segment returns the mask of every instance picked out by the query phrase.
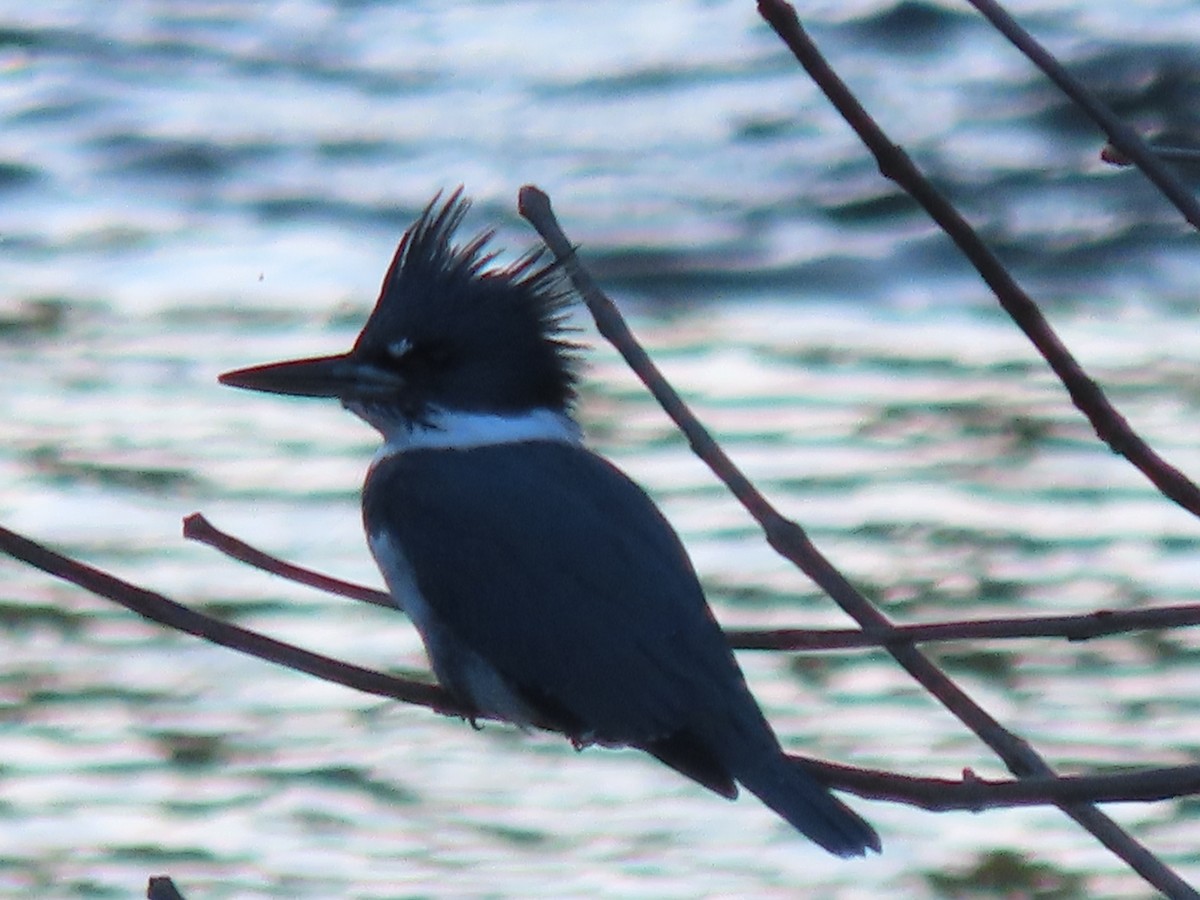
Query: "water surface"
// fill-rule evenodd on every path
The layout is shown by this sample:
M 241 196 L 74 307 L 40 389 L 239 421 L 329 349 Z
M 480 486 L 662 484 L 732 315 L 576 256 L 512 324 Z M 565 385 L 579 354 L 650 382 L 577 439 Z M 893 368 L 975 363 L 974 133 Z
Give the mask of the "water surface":
M 566 228 L 666 372 L 750 475 L 867 594 L 899 621 L 1077 612 L 1199 601 L 1198 525 L 1098 443 L 1059 385 L 944 238 L 888 183 L 745 3 L 538 3 L 0 4 L 0 522 L 238 623 L 364 664 L 409 674 L 426 668 L 419 642 L 402 617 L 316 594 L 232 563 L 179 538 L 179 519 L 194 510 L 270 551 L 349 578 L 379 583 L 359 531 L 358 490 L 376 438 L 339 408 L 228 391 L 214 381 L 228 367 L 348 347 L 371 304 L 398 235 L 437 190 L 462 184 L 477 201 L 468 228 L 494 227 L 510 258 L 534 241 L 513 210 L 518 185 L 534 181 L 550 192 Z M 728 805 L 630 752 L 574 752 L 562 740 L 464 724 L 338 689 L 164 630 L 28 569 L 6 562 L 1 571 L 0 891 L 16 896 L 132 897 L 152 873 L 171 872 L 191 897 L 712 896 L 951 896 L 1016 856 L 1015 874 L 1078 896 L 1137 896 L 1142 883 L 1061 814 L 1047 809 L 944 815 L 857 801 L 884 837 L 885 855 L 851 864 L 825 858 L 750 799 Z M 957 5 L 861 2 L 802 6 L 805 23 L 864 101 L 1000 252 L 1133 425 L 1176 466 L 1200 474 L 1196 237 L 1138 175 L 1099 164 L 1100 137 L 1001 39 Z M 1194 763 L 1200 755 L 1200 636 L 1184 631 L 1075 644 L 1046 641 L 945 646 L 931 651 L 973 695 L 1065 772 L 1120 765 Z M 827 599 L 770 551 L 580 314 L 591 356 L 579 414 L 592 442 L 648 487 L 684 536 L 723 622 L 740 625 L 846 625 Z M 880 652 L 794 657 L 743 653 L 745 671 L 788 747 L 823 757 L 917 774 L 1001 776 L 1000 764 Z M 1122 113 L 1147 132 L 1184 132 L 1196 121 L 1198 12 L 1190 3 L 1030 2 L 1012 9 Z M 1111 808 L 1114 815 L 1186 876 L 1200 878 L 1195 802 Z

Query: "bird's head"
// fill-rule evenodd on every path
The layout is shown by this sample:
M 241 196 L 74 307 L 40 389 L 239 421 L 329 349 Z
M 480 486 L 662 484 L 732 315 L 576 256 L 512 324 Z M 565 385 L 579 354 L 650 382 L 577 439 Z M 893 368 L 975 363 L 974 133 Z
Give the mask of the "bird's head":
M 532 252 L 507 267 L 492 266 L 495 254 L 486 251 L 490 231 L 458 246 L 452 240 L 470 204 L 457 190 L 440 206 L 436 197 L 403 236 L 384 280 L 375 306 L 351 350 L 345 354 L 268 364 L 227 372 L 219 377 L 225 385 L 279 394 L 334 398 L 387 435 L 400 426 L 410 428 L 424 426 L 446 412 L 509 416 L 543 410 L 568 415 L 575 396 L 576 346 L 564 339 L 564 319 L 573 296 L 555 264 L 540 265 L 540 252 Z

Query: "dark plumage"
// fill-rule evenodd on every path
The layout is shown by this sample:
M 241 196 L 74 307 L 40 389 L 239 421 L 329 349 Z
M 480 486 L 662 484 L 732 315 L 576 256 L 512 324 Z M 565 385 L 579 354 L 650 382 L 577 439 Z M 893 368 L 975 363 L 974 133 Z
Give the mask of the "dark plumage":
M 437 625 L 490 664 L 539 717 L 554 723 L 580 744 L 591 742 L 638 747 L 720 795 L 734 799 L 739 781 L 821 846 L 842 856 L 880 847 L 872 827 L 803 772 L 789 764 L 746 685 L 723 634 L 711 614 L 682 543 L 645 493 L 611 464 L 586 450 L 548 440 L 525 445 L 519 458 L 505 447 L 481 447 L 460 451 L 412 451 L 387 457 L 371 471 L 364 495 L 364 522 L 374 542 L 382 535 L 403 548 Z M 472 702 L 472 685 L 458 681 L 466 666 L 434 658 L 443 685 Z M 538 515 L 515 519 L 511 511 L 535 496 Z
M 569 408 L 575 398 L 576 346 L 564 339 L 564 320 L 573 297 L 556 264 L 540 265 L 541 252 L 529 253 L 507 268 L 488 268 L 495 255 L 484 250 L 493 233 L 485 232 L 459 248 L 452 244 L 453 235 L 469 208 L 459 189 L 438 209 L 436 197 L 403 237 L 383 281 L 379 299 L 352 352 L 365 361 L 385 367 L 399 365 L 411 384 L 408 393 L 453 409 L 487 408 L 516 411 L 532 405 L 550 408 Z M 408 342 L 408 349 L 397 361 L 392 350 L 398 339 Z

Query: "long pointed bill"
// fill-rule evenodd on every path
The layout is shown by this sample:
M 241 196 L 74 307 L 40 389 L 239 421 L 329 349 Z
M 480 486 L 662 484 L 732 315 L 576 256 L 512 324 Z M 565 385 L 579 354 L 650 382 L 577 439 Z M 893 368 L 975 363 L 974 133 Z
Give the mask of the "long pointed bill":
M 393 393 L 403 388 L 403 380 L 397 375 L 357 361 L 349 353 L 337 356 L 319 357 L 261 365 L 228 372 L 219 376 L 219 381 L 225 385 L 251 390 L 284 395 L 343 398 L 383 393 Z

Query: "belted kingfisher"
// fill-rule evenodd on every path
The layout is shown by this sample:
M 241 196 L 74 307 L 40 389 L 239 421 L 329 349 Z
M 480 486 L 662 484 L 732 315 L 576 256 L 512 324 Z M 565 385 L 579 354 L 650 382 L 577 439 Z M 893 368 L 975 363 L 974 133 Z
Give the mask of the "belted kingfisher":
M 540 250 L 500 268 L 486 248 L 491 232 L 456 247 L 452 239 L 469 206 L 458 190 L 439 206 L 436 196 L 400 241 L 373 311 L 349 353 L 245 368 L 219 376 L 225 385 L 279 394 L 335 398 L 381 433 L 384 441 L 367 474 L 362 501 L 368 544 L 396 603 L 418 628 L 435 674 L 446 689 L 480 712 L 517 724 L 552 723 L 580 747 L 590 743 L 638 748 L 725 798 L 736 798 L 739 783 L 822 848 L 842 857 L 880 850 L 880 838 L 869 824 L 788 759 L 747 686 L 679 538 L 648 495 L 617 468 L 585 446 L 573 413 L 579 347 L 565 339 L 565 315 L 574 296 L 555 264 L 540 265 Z

